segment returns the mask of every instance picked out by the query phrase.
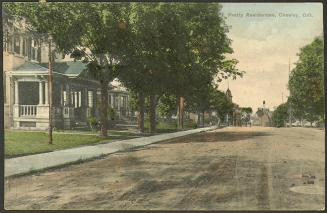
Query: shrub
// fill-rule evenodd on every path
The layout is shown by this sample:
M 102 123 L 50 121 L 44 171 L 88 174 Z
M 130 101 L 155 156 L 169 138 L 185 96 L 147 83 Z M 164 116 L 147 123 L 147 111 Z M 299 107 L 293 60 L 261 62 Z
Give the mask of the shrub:
M 98 123 L 98 121 L 96 117 L 91 116 L 87 118 L 88 123 L 92 131 L 95 129 Z

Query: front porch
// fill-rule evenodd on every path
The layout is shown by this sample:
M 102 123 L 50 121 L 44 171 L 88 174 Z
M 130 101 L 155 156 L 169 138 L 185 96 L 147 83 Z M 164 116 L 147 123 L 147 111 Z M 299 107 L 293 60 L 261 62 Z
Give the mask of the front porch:
M 13 98 L 12 108 L 13 128 L 16 129 L 39 130 L 46 130 L 49 126 L 49 108 L 48 75 L 46 68 L 40 66 L 39 70 L 32 71 L 20 70 L 11 71 L 12 90 Z M 95 116 L 96 110 L 94 109 L 96 105 L 96 86 L 84 80 L 75 78 L 70 78 L 59 73 L 54 73 L 53 78 L 52 105 L 52 109 L 53 127 L 57 129 L 71 129 L 78 125 L 87 125 L 87 116 Z

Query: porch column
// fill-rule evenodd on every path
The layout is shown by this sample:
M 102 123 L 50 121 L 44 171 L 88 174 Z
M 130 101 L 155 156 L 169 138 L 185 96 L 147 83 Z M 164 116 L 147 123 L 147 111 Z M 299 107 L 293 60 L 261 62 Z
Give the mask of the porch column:
M 84 107 L 88 107 L 88 90 L 85 88 L 84 87 L 83 94 L 84 100 L 83 105 Z
M 61 83 L 60 88 L 60 106 L 63 106 L 64 104 L 64 98 L 63 95 L 64 97 L 63 92 L 63 86 Z
M 18 81 L 16 81 L 18 80 L 14 81 L 15 89 L 15 104 L 17 104 L 18 106 L 19 102 L 19 92 L 18 85 Z
M 82 105 L 82 93 L 80 90 L 78 93 L 78 99 L 79 101 L 78 104 L 79 102 L 78 106 L 81 107 Z
M 74 92 L 72 90 L 70 94 L 71 98 L 71 104 L 70 102 L 71 106 L 74 106 Z
M 112 97 L 110 97 L 111 99 L 111 107 L 114 108 L 114 95 L 113 94 L 109 95 Z
M 66 98 L 66 106 L 70 106 L 71 104 L 71 96 L 69 84 L 66 84 L 66 94 L 65 92 Z
M 43 103 L 43 83 L 41 80 L 39 83 L 39 105 L 42 105 Z
M 78 104 L 78 96 L 76 90 L 74 93 L 74 101 L 75 99 L 74 104 L 75 108 L 77 108 Z
M 48 99 L 48 94 L 49 96 L 48 91 L 48 83 L 46 80 L 45 85 L 45 105 L 48 105 L 49 104 Z

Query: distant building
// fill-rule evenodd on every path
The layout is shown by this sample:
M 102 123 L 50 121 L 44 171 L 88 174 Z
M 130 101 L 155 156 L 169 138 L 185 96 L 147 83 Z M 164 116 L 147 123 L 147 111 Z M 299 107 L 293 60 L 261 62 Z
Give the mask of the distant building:
M 265 126 L 267 127 L 272 126 L 272 122 L 271 117 L 272 119 L 272 112 L 268 109 L 270 108 L 261 107 L 263 108 L 258 108 L 257 112 L 256 112 L 252 118 L 253 122 L 253 125 L 258 126 Z
M 242 124 L 241 122 L 242 114 L 241 110 L 237 104 L 232 104 L 234 105 L 231 113 L 226 114 L 225 121 L 226 125 L 231 126 L 229 125 L 236 126 L 241 126 Z M 228 85 L 228 87 L 225 93 L 228 101 L 231 103 L 232 103 L 232 96 L 233 98 L 231 91 Z

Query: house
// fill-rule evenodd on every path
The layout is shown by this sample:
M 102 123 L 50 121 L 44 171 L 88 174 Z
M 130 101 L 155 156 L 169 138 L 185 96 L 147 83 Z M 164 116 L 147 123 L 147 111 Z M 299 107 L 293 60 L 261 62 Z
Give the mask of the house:
M 255 114 L 251 119 L 253 120 L 253 125 L 256 126 L 263 126 L 267 127 L 272 126 L 272 112 L 268 109 L 270 108 L 260 107 Z
M 44 130 L 48 128 L 49 124 L 48 65 L 48 46 L 26 33 L 25 29 L 23 24 L 10 20 L 4 24 L 3 61 L 3 77 L 4 99 L 4 124 L 5 128 L 25 129 L 35 129 Z M 86 125 L 88 116 L 99 117 L 99 109 L 100 86 L 98 82 L 84 78 L 81 75 L 87 66 L 79 61 L 68 61 L 61 59 L 61 55 L 57 54 L 57 59 L 53 65 L 53 106 L 52 110 L 53 120 L 53 127 L 63 129 L 70 129 L 80 125 Z M 128 119 L 129 114 L 128 101 L 128 93 L 125 88 L 121 87 L 116 81 L 117 86 L 109 85 L 108 98 L 108 103 L 116 112 L 118 119 Z

